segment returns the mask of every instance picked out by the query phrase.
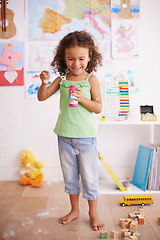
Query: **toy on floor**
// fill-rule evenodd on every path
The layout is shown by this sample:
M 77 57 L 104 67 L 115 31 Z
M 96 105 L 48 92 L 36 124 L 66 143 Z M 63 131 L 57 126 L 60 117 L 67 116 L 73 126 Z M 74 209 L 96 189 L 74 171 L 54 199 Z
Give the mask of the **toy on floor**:
M 100 232 L 100 238 L 103 239 L 107 239 L 108 237 L 108 232 L 103 230 L 101 231 Z
M 120 182 L 111 169 L 107 163 L 104 159 L 102 155 L 101 156 L 100 152 L 98 152 L 98 156 L 105 168 L 108 172 L 117 185 L 121 191 L 124 191 L 126 189 L 124 187 Z
M 121 206 L 130 205 L 134 205 L 139 204 L 143 206 L 146 204 L 153 204 L 153 196 L 151 195 L 136 195 L 132 196 L 124 196 L 123 199 L 120 200 L 120 202 Z
M 113 230 L 111 230 L 110 233 L 110 237 L 115 239 L 118 238 L 119 238 L 119 231 L 115 229 Z
M 128 213 L 128 218 L 123 218 L 119 219 L 119 224 L 122 229 L 122 231 L 121 231 L 123 239 L 127 240 L 128 239 L 140 240 L 140 233 L 138 233 L 138 225 L 143 224 L 144 224 L 145 213 L 144 212 L 143 208 L 138 208 L 134 210 L 133 213 Z M 140 222 L 139 220 L 140 218 Z
M 124 187 L 127 192 L 129 188 L 129 183 L 127 182 L 122 182 L 122 184 Z
M 43 179 L 43 173 L 41 167 L 42 169 L 45 165 L 44 162 L 40 161 L 36 161 L 36 159 L 32 152 L 28 150 L 26 150 L 21 153 L 21 162 L 24 167 L 20 171 L 21 178 L 20 176 L 20 183 L 25 186 L 27 185 L 31 185 L 34 187 L 41 187 Z

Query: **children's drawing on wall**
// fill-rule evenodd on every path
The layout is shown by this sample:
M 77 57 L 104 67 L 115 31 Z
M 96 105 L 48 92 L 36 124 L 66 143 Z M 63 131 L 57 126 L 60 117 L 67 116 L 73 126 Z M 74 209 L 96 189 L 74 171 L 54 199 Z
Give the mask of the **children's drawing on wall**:
M 44 69 L 48 70 L 50 69 L 50 65 L 53 58 L 53 53 L 57 45 L 57 41 L 53 41 L 41 42 L 35 41 L 30 43 L 30 68 L 34 70 L 39 69 L 37 70 Z
M 40 76 L 41 71 L 26 71 L 25 84 L 25 97 L 28 98 L 35 98 L 37 97 L 37 93 L 40 85 L 41 85 L 41 81 L 39 76 Z M 51 74 L 51 79 L 55 80 L 54 79 L 58 76 L 56 74 L 52 73 Z M 47 84 L 51 84 L 51 80 L 50 82 Z M 59 91 L 56 93 L 55 93 L 56 95 Z
M 140 18 L 140 0 L 112 0 L 111 3 L 111 17 L 112 19 L 119 18 L 128 19 L 132 18 L 135 19 Z
M 4 18 L 1 23 L 0 30 L 0 38 L 3 39 L 8 39 L 13 38 L 22 42 L 25 37 L 25 27 L 24 8 L 24 0 L 8 0 L 10 1 L 6 1 L 6 8 L 4 3 L 3 5 L 1 0 L 1 8 L 0 15 L 0 19 L 2 19 L 1 15 L 3 14 L 4 16 Z
M 24 43 L 22 42 L 15 42 L 14 44 L 12 40 L 11 42 L 7 43 L 6 42 L 0 43 L 0 86 L 20 86 L 24 85 Z
M 136 56 L 138 55 L 138 37 L 137 32 L 138 26 L 137 21 L 120 19 L 122 20 L 114 20 L 112 24 L 112 57 L 115 58 L 126 58 Z
M 124 58 L 133 57 L 138 55 L 138 29 L 139 19 L 140 13 L 139 0 L 132 0 L 134 1 L 126 0 L 114 0 L 112 1 L 111 12 L 111 16 L 112 26 L 111 30 L 112 34 L 112 57 L 115 58 Z
M 91 0 L 81 0 L 77 1 L 73 0 L 56 0 L 52 1 L 48 0 L 33 0 L 28 0 L 28 34 L 29 40 L 47 40 L 60 39 L 69 32 L 77 30 L 84 30 L 92 33 L 96 39 L 104 39 L 110 37 L 110 25 L 111 17 L 110 19 L 111 9 L 111 4 L 110 0 L 103 1 Z

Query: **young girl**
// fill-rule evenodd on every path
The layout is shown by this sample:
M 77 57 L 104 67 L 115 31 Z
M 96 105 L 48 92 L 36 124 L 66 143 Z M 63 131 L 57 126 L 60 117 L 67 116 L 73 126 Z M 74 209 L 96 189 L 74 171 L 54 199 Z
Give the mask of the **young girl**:
M 51 64 L 55 72 L 59 72 L 60 76 L 55 79 L 51 85 L 47 87 L 50 77 L 50 73 L 47 71 L 43 71 L 40 75 L 42 83 L 38 92 L 38 100 L 42 101 L 47 99 L 52 95 L 60 88 L 60 110 L 57 122 L 54 131 L 58 137 L 58 145 L 60 161 L 62 169 L 65 185 L 65 191 L 69 194 L 71 207 L 71 211 L 66 215 L 59 219 L 59 223 L 66 224 L 79 217 L 79 195 L 81 191 L 81 186 L 80 179 L 82 183 L 83 197 L 88 200 L 89 210 L 89 217 L 93 230 L 100 230 L 105 226 L 99 219 L 97 211 L 97 200 L 99 196 L 98 189 L 98 158 L 96 142 L 96 137 L 97 135 L 92 112 L 97 114 L 101 112 L 102 104 L 99 82 L 95 76 L 91 74 L 92 71 L 96 71 L 98 65 L 101 65 L 102 57 L 97 48 L 91 35 L 83 31 L 75 31 L 65 36 L 60 42 L 56 50 L 55 56 Z M 77 86 L 73 93 L 78 101 L 78 107 L 69 107 L 69 91 L 70 85 L 75 85 Z

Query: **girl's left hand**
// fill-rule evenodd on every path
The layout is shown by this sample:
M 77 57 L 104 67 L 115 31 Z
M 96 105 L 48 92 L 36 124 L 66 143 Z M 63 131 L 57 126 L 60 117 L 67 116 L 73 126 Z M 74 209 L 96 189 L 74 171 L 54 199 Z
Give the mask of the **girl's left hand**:
M 73 91 L 78 94 L 77 95 L 78 99 L 77 97 L 78 102 L 82 103 L 80 102 L 82 102 L 84 97 L 82 93 L 81 88 L 77 88 Z

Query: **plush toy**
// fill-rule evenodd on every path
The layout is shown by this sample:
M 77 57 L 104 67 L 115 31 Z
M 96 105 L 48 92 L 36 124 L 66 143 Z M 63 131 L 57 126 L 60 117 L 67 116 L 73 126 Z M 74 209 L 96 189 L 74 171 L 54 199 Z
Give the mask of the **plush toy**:
M 39 187 L 42 185 L 43 177 L 43 173 L 41 167 L 42 169 L 45 165 L 44 162 L 38 161 L 36 161 L 36 159 L 32 152 L 28 150 L 26 150 L 21 153 L 21 162 L 24 167 L 24 168 L 20 170 L 20 175 L 21 175 L 20 179 L 20 183 L 25 186 L 27 185 L 31 185 L 34 187 Z

